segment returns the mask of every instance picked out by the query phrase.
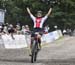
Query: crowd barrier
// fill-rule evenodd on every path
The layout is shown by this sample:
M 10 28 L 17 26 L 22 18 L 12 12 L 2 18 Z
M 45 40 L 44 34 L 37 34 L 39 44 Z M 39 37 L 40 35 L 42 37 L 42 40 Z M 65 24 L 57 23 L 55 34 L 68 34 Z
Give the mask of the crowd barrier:
M 45 41 L 45 44 L 48 43 L 52 42 L 58 39 L 63 36 L 61 30 L 57 30 L 52 32 L 51 32 L 47 34 L 44 34 L 41 39 L 42 40 L 42 44 L 44 44 Z
M 10 49 L 15 49 L 28 47 L 30 45 L 31 37 L 30 35 L 21 35 L 23 34 L 18 35 L 14 35 L 14 38 L 16 39 L 11 39 L 13 38 L 9 35 L 5 34 L 6 35 L 2 35 L 2 39 L 0 39 L 1 43 L 0 41 L 0 44 L 3 44 L 5 48 Z M 48 43 L 53 42 L 55 40 L 59 39 L 62 35 L 61 31 L 60 30 L 56 30 L 56 31 L 51 32 L 47 34 L 43 34 L 42 39 L 41 37 L 42 43 L 42 45 Z

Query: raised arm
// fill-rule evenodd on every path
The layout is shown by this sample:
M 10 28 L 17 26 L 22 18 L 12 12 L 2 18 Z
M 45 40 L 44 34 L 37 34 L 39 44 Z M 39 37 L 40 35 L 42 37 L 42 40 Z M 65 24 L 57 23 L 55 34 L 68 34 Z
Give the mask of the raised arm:
M 46 15 L 47 16 L 49 16 L 51 13 L 52 9 L 51 7 Z
M 28 7 L 27 6 L 27 12 L 30 14 L 28 15 L 33 15 Z
M 35 20 L 35 16 L 31 13 L 30 9 L 27 7 L 27 11 L 32 19 Z

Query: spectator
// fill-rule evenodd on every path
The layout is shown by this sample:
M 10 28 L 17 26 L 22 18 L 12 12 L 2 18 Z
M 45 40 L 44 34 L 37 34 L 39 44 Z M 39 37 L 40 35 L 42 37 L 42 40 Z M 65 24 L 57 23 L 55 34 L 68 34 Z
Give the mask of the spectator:
M 25 25 L 25 29 L 28 31 L 30 31 L 30 30 L 28 25 Z
M 67 32 L 65 28 L 63 31 L 63 35 L 65 35 Z
M 21 33 L 20 28 L 21 28 L 20 25 L 16 25 L 16 33 L 19 34 Z
M 8 34 L 8 30 L 7 26 L 4 26 L 3 32 L 7 34 Z
M 22 34 L 25 34 L 25 26 L 22 26 L 22 31 L 21 29 Z
M 29 41 L 31 41 L 30 29 L 28 25 L 25 25 L 25 36 L 26 42 L 29 47 L 30 43 Z
M 15 32 L 14 28 L 12 24 L 10 24 L 8 30 L 9 34 L 11 34 L 12 39 L 15 39 L 13 35 Z
M 44 33 L 47 34 L 49 30 L 50 29 L 48 25 L 47 24 L 44 28 Z

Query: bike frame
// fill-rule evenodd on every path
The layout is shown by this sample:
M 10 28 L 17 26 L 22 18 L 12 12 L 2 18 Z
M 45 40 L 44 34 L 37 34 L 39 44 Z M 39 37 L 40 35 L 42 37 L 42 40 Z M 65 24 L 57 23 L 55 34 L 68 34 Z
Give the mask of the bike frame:
M 38 36 L 37 38 L 38 34 L 35 34 L 34 37 L 31 50 L 32 54 L 31 58 L 31 62 L 34 63 L 36 61 L 38 52 Z

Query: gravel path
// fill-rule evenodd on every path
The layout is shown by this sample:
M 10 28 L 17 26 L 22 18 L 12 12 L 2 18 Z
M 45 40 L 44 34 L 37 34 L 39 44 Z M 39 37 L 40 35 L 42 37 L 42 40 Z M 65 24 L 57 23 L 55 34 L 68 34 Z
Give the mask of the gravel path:
M 24 49 L 13 49 L 15 50 L 8 49 L 0 48 L 0 65 L 75 65 L 75 37 L 66 37 L 63 39 L 61 39 L 55 42 L 51 43 L 48 45 L 42 48 L 43 49 L 39 52 L 38 56 L 37 61 L 36 63 L 30 63 L 30 60 L 29 53 L 28 49 L 22 48 Z

